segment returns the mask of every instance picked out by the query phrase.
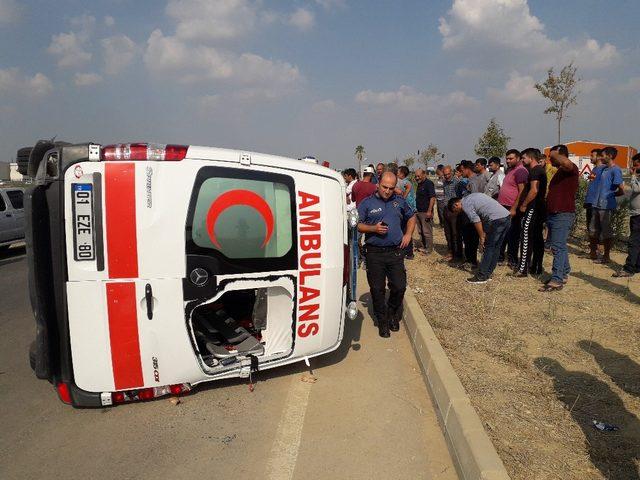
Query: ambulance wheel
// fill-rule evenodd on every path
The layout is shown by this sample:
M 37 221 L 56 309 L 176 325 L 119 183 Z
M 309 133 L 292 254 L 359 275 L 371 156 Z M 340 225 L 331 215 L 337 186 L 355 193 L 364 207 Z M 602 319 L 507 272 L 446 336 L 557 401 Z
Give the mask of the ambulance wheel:
M 29 352 L 29 361 L 31 369 L 35 372 L 36 364 L 36 342 L 32 341 L 30 345 Z

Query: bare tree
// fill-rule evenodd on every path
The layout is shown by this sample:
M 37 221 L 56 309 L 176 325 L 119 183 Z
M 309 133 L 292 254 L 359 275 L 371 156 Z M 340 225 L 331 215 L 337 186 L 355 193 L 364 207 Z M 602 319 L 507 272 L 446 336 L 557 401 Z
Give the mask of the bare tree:
M 428 168 L 429 162 L 434 161 L 439 152 L 438 148 L 435 144 L 431 143 L 421 152 L 420 157 L 421 161 L 425 164 L 425 168 Z
M 563 119 L 567 117 L 567 110 L 573 105 L 577 105 L 577 96 L 579 93 L 576 88 L 581 79 L 576 75 L 578 69 L 571 63 L 562 68 L 559 75 L 555 75 L 553 68 L 549 68 L 547 78 L 544 83 L 536 83 L 535 87 L 541 94 L 545 98 L 549 101 L 550 105 L 544 112 L 546 114 L 555 114 L 557 122 L 558 143 L 561 143 L 561 124 Z
M 408 167 L 409 168 L 411 168 L 415 162 L 415 158 L 412 154 L 404 159 L 404 165 Z

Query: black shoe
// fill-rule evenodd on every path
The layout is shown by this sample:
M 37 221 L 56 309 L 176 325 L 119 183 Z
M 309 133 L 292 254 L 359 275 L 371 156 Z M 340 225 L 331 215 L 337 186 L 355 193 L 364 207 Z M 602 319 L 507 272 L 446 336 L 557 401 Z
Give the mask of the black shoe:
M 412 255 L 407 255 L 406 254 L 405 259 L 409 260 L 413 260 L 414 258 L 414 254 L 410 254 Z
M 482 284 L 486 283 L 490 281 L 490 278 L 483 278 L 476 275 L 476 276 L 471 277 L 466 280 L 468 283 L 475 284 Z
M 384 325 L 381 321 L 378 327 L 379 332 L 379 336 L 383 338 L 389 338 L 390 336 L 390 331 L 389 326 L 386 322 Z
M 397 319 L 390 319 L 389 322 L 389 330 L 392 332 L 398 332 L 399 330 L 399 320 Z

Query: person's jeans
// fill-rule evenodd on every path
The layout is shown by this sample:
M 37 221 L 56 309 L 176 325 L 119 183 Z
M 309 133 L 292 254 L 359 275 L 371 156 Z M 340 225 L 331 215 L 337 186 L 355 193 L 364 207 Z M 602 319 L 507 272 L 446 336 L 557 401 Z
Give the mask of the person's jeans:
M 566 213 L 560 213 L 550 214 L 547 218 L 547 223 L 549 230 L 550 247 L 553 255 L 552 274 L 550 281 L 558 285 L 562 284 L 563 280 L 567 278 L 570 272 L 569 256 L 567 244 L 567 240 L 572 226 L 575 219 L 575 213 Z
M 510 216 L 500 219 L 492 221 L 486 225 L 485 236 L 484 250 L 478 271 L 478 277 L 484 279 L 488 279 L 492 274 L 495 269 L 499 259 L 501 247 L 510 227 L 511 221 Z
M 628 255 L 624 267 L 623 267 L 625 271 L 631 274 L 640 273 L 640 215 L 630 216 L 630 234 L 628 242 Z
M 439 225 L 442 227 L 444 226 L 445 219 L 444 215 L 444 211 L 446 207 L 446 203 L 445 200 L 436 200 L 436 209 L 438 216 Z

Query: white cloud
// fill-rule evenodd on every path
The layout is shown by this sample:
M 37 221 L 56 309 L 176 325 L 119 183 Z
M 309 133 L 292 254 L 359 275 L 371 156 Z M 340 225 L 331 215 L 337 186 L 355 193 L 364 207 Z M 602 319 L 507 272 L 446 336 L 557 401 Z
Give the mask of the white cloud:
M 74 77 L 74 82 L 76 86 L 91 86 L 102 82 L 103 78 L 99 74 L 93 73 L 76 73 Z
M 602 45 L 592 38 L 581 41 L 564 38 L 557 40 L 552 39 L 545 33 L 543 23 L 530 12 L 527 0 L 454 0 L 446 18 L 440 18 L 440 32 L 443 38 L 443 49 L 451 51 L 460 51 L 479 61 L 485 60 L 489 52 L 493 60 L 500 59 L 511 64 L 515 61 L 541 69 L 574 61 L 580 68 L 586 69 L 607 67 L 617 61 L 620 55 L 615 46 L 608 43 Z
M 176 36 L 181 39 L 206 41 L 236 38 L 250 31 L 256 25 L 258 18 L 258 11 L 256 5 L 246 0 L 169 0 L 166 10 L 167 15 L 177 22 L 176 31 Z
M 298 8 L 295 12 L 290 15 L 288 23 L 296 28 L 301 31 L 307 31 L 312 29 L 315 23 L 315 18 L 313 12 L 304 8 Z
M 346 0 L 315 0 L 315 4 L 316 3 L 324 8 L 328 10 L 330 10 L 338 8 L 342 8 L 346 7 Z
M 71 18 L 70 23 L 74 30 L 68 33 L 62 33 L 52 36 L 52 40 L 47 50 L 51 54 L 58 57 L 58 66 L 64 68 L 76 68 L 88 62 L 92 59 L 92 54 L 87 49 L 92 32 L 94 30 L 96 21 L 95 17 L 87 15 Z
M 543 99 L 535 87 L 535 81 L 532 76 L 524 75 L 520 75 L 517 71 L 513 71 L 502 89 L 490 88 L 488 90 L 489 96 L 499 100 L 511 102 L 528 102 Z
M 110 75 L 114 75 L 119 73 L 127 67 L 134 59 L 138 53 L 138 46 L 130 38 L 125 35 L 118 35 L 101 40 L 105 62 L 105 72 Z
M 0 69 L 0 93 L 5 93 L 9 95 L 22 95 L 30 97 L 39 96 L 44 96 L 50 93 L 53 89 L 53 84 L 43 73 L 37 73 L 31 77 L 22 73 L 19 68 L 9 68 L 7 69 Z
M 62 33 L 52 36 L 52 40 L 47 50 L 51 54 L 59 58 L 57 63 L 59 67 L 78 67 L 91 60 L 92 54 L 84 49 L 84 43 L 76 33 L 71 32 L 69 33 Z
M 207 83 L 213 80 L 244 88 L 254 96 L 259 92 L 269 97 L 283 94 L 296 85 L 302 78 L 298 68 L 286 62 L 269 60 L 252 53 L 238 54 L 212 47 L 200 45 L 192 45 L 172 36 L 164 36 L 160 30 L 155 30 L 148 39 L 144 62 L 151 71 L 172 76 L 182 83 Z
M 396 91 L 377 92 L 370 90 L 359 91 L 355 97 L 357 103 L 378 107 L 387 106 L 403 111 L 411 111 L 440 110 L 444 108 L 467 108 L 476 106 L 479 104 L 478 100 L 461 91 L 457 91 L 444 95 L 427 94 L 417 91 L 411 87 L 407 86 L 402 86 Z
M 0 0 L 0 24 L 7 24 L 16 22 L 21 18 L 22 9 L 15 0 Z
M 335 101 L 330 99 L 326 100 L 319 101 L 314 103 L 311 108 L 313 112 L 318 113 L 327 113 L 335 111 L 337 108 Z
M 78 31 L 78 36 L 84 41 L 88 40 L 92 32 L 95 28 L 96 22 L 96 18 L 93 16 L 84 14 L 70 19 L 70 24 L 74 29 Z
M 108 15 L 104 17 L 104 25 L 107 27 L 113 27 L 115 24 L 115 20 L 113 16 Z
M 624 93 L 629 93 L 640 92 L 640 77 L 633 77 L 623 84 L 617 86 L 617 90 Z

